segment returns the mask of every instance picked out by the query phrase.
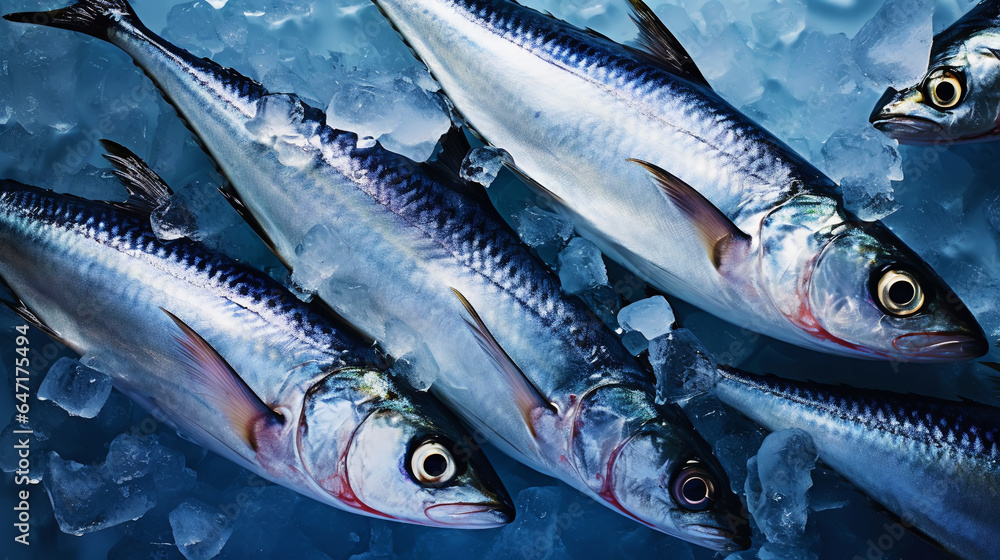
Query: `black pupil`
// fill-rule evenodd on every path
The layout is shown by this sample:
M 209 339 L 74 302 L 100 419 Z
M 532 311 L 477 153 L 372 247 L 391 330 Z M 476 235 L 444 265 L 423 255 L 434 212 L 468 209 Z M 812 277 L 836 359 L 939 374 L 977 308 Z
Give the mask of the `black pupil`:
M 890 286 L 888 294 L 893 303 L 901 306 L 911 303 L 915 295 L 915 290 L 913 285 L 908 281 L 897 281 Z
M 442 454 L 435 453 L 427 456 L 424 460 L 423 467 L 426 474 L 431 477 L 439 477 L 447 471 L 448 461 Z
M 945 103 L 953 102 L 956 92 L 955 86 L 949 81 L 940 81 L 936 87 L 936 94 L 939 100 Z
M 692 477 L 685 481 L 681 489 L 682 496 L 691 504 L 699 504 L 707 498 L 708 492 L 708 487 L 705 481 L 699 477 Z

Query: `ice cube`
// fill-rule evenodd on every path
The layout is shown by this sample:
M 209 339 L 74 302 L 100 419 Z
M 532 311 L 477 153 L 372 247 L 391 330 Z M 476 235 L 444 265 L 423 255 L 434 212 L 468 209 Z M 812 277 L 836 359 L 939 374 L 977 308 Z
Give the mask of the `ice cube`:
M 42 400 L 49 400 L 57 404 L 71 415 L 87 418 L 93 418 L 97 416 L 111 392 L 112 384 L 108 376 L 98 371 L 86 367 L 77 360 L 69 358 L 60 358 L 49 370 L 39 388 L 37 396 Z
M 174 539 L 181 553 L 189 560 L 209 560 L 218 555 L 232 534 L 233 530 L 230 518 L 217 508 L 209 506 L 193 498 L 189 498 L 176 507 L 168 516 Z
M 339 272 L 343 273 L 351 268 L 352 250 L 342 236 L 325 224 L 321 223 L 311 227 L 295 247 L 296 260 L 291 279 L 301 291 L 308 293 L 315 293 L 324 282 Z
M 857 34 L 852 41 L 853 56 L 863 73 L 880 87 L 893 86 L 902 89 L 920 81 L 927 68 L 933 35 L 932 23 L 934 8 L 934 0 L 886 0 L 879 10 Z
M 517 216 L 518 231 L 521 238 L 526 244 L 534 248 L 549 246 L 560 248 L 572 237 L 574 229 L 572 222 L 568 219 L 558 214 L 544 210 L 532 205 L 523 209 Z
M 717 377 L 717 366 L 713 358 L 704 348 L 692 332 L 684 327 L 650 341 L 649 350 L 649 359 L 656 377 L 656 401 L 661 404 L 668 402 L 679 402 L 707 392 L 714 384 Z
M 461 166 L 461 177 L 466 180 L 488 187 L 494 182 L 505 162 L 511 161 L 509 154 L 502 149 L 487 146 L 472 149 L 466 156 Z
M 747 502 L 751 514 L 770 543 L 795 546 L 801 545 L 808 518 L 808 491 L 812 484 L 811 472 L 816 466 L 817 450 L 810 435 L 801 429 L 793 428 L 769 434 L 765 439 L 757 455 L 747 463 L 748 475 L 746 485 Z
M 600 251 L 591 241 L 578 237 L 571 240 L 568 245 L 558 254 L 559 270 L 559 275 L 564 291 L 571 294 L 576 294 L 590 288 L 607 284 L 608 280 L 607 271 Z
M 102 471 L 107 478 L 118 484 L 140 478 L 148 474 L 156 451 L 156 443 L 148 438 L 142 438 L 128 434 L 121 434 L 112 441 L 106 459 L 102 466 Z
M 651 341 L 668 333 L 672 330 L 675 319 L 672 308 L 664 297 L 659 295 L 635 302 L 623 308 L 618 316 L 618 321 L 622 329 L 629 331 L 637 331 L 644 335 L 646 339 Z
M 754 26 L 755 36 L 758 43 L 772 48 L 778 43 L 788 45 L 796 41 L 806 27 L 806 9 L 805 4 L 797 0 L 786 0 L 782 2 L 773 1 L 765 8 L 752 14 L 751 18 Z
M 184 204 L 179 200 L 170 200 L 153 211 L 150 217 L 150 221 L 155 235 L 161 241 L 170 241 L 183 238 L 187 238 L 195 240 L 199 239 L 199 229 L 197 216 Z
M 48 464 L 44 477 L 44 483 L 52 505 L 55 517 L 61 530 L 66 533 L 80 535 L 100 530 L 139 518 L 156 505 L 156 492 L 151 479 L 147 477 L 132 480 L 120 485 L 104 476 L 101 467 L 85 465 L 72 461 L 66 461 L 53 451 L 48 457 Z
M 822 150 L 827 174 L 836 181 L 840 181 L 846 207 L 862 219 L 870 221 L 885 218 L 899 207 L 894 200 L 892 181 L 903 180 L 902 160 L 898 150 L 898 142 L 884 135 L 868 125 L 859 125 L 854 127 L 838 129 L 826 142 Z

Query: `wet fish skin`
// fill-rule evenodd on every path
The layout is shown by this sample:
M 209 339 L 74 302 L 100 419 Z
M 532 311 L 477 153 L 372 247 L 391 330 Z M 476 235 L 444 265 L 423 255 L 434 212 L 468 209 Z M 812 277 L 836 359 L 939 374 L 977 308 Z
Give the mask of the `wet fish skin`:
M 1000 411 L 992 407 L 917 396 L 785 380 L 770 376 L 761 376 L 732 369 L 723 369 L 714 392 L 725 403 L 771 431 L 797 427 L 809 432 L 816 444 L 820 459 L 881 505 L 958 556 L 970 559 L 994 558 L 1000 544 L 1000 532 L 996 531 L 1000 510 Z
M 984 0 L 952 25 L 934 37 L 928 69 L 919 82 L 901 91 L 889 88 L 873 109 L 870 120 L 875 127 L 901 143 L 920 145 L 990 141 L 1000 138 L 1000 1 Z
M 488 142 L 510 153 L 516 166 L 573 217 L 578 232 L 594 241 L 606 255 L 654 286 L 740 326 L 810 349 L 854 357 L 926 362 L 963 360 L 983 355 L 989 349 L 983 331 L 945 282 L 881 223 L 863 223 L 844 209 L 833 182 L 776 138 L 727 103 L 711 89 L 687 55 L 649 10 L 641 39 L 659 49 L 656 54 L 627 47 L 512 2 L 501 0 L 374 0 L 376 4 L 427 67 L 468 123 Z M 904 315 L 888 311 L 877 285 L 881 275 L 898 270 L 911 273 L 926 296 L 918 312 Z M 843 249 L 850 245 L 863 249 L 864 260 Z M 637 10 L 648 10 L 641 2 L 631 1 Z
M 92 365 L 112 377 L 114 385 L 167 423 L 217 453 L 266 478 L 326 504 L 355 513 L 411 523 L 454 528 L 499 527 L 513 519 L 513 504 L 482 452 L 466 448 L 471 436 L 439 402 L 396 382 L 373 347 L 326 320 L 264 274 L 244 266 L 185 239 L 160 243 L 149 225 L 149 213 L 54 193 L 10 181 L 0 181 L 0 277 L 41 322 L 76 352 L 94 361 Z M 260 402 L 266 413 L 237 423 L 239 391 L 218 394 L 218 385 L 202 382 L 177 342 L 184 337 L 173 317 L 205 339 L 205 352 L 218 352 Z M 444 483 L 429 485 L 418 481 L 407 464 L 426 443 L 441 444 L 462 471 Z
M 712 452 L 676 406 L 656 406 L 651 379 L 622 347 L 620 341 L 575 298 L 564 295 L 556 278 L 524 245 L 496 213 L 464 185 L 442 181 L 440 173 L 378 147 L 358 148 L 357 134 L 327 128 L 323 113 L 291 95 L 269 93 L 257 83 L 169 44 L 143 27 L 127 4 L 119 0 L 83 3 L 48 14 L 15 14 L 4 17 L 24 22 L 43 22 L 93 34 L 122 48 L 149 74 L 213 156 L 276 251 L 294 269 L 302 263 L 295 250 L 303 237 L 316 232 L 351 252 L 333 279 L 320 286 L 318 295 L 361 330 L 380 340 L 391 355 L 402 356 L 412 349 L 389 325 L 404 325 L 427 344 L 441 372 L 431 389 L 497 446 L 528 465 L 555 476 L 642 524 L 717 550 L 746 549 L 749 531 L 741 506 Z M 675 485 L 690 481 L 705 486 L 707 500 L 693 507 L 681 506 Z

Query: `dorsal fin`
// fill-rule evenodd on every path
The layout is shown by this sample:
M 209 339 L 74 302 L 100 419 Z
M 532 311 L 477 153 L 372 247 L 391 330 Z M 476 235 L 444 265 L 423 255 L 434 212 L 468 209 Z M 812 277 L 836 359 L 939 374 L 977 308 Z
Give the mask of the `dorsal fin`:
M 128 200 L 117 205 L 133 210 L 145 213 L 150 213 L 168 202 L 173 193 L 160 176 L 155 173 L 141 158 L 123 146 L 109 140 L 103 139 L 99 141 L 108 153 L 103 156 L 115 167 L 114 172 L 129 194 Z
M 481 348 L 488 354 L 507 383 L 513 390 L 518 407 L 527 426 L 533 437 L 537 437 L 535 411 L 542 410 L 557 412 L 555 405 L 533 384 L 499 344 L 487 327 L 479 314 L 465 296 L 457 289 L 451 288 L 469 315 L 466 320 Z
M 693 60 L 681 44 L 643 0 L 628 0 L 632 11 L 631 18 L 639 29 L 638 42 L 641 48 L 638 52 L 649 58 L 658 66 L 689 81 L 711 88 Z

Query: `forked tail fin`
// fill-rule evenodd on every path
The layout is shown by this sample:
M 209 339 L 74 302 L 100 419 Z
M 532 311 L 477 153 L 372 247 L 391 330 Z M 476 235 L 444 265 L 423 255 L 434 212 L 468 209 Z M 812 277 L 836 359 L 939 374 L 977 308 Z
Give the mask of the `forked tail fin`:
M 118 26 L 125 22 L 138 26 L 142 25 L 127 0 L 83 0 L 65 8 L 44 12 L 24 12 L 7 14 L 2 17 L 9 21 L 54 27 L 81 32 L 107 41 L 109 30 Z

